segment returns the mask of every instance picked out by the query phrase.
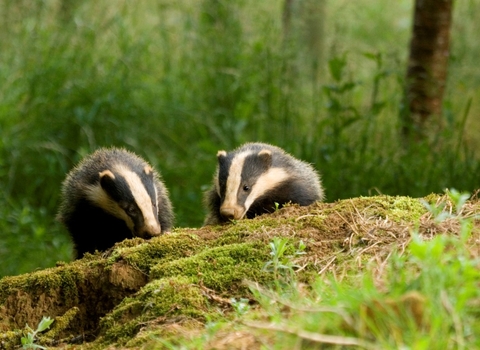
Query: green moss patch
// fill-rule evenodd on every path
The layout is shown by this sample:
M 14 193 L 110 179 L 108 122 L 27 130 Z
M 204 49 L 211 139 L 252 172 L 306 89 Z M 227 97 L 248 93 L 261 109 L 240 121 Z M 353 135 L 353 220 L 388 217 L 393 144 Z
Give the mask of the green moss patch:
M 225 293 L 230 297 L 248 294 L 246 286 L 241 283 L 246 280 L 260 281 L 264 282 L 272 278 L 271 274 L 262 271 L 262 267 L 268 258 L 268 248 L 264 244 L 252 243 L 238 243 L 207 248 L 195 255 L 176 259 L 162 259 L 150 269 L 150 282 L 142 288 L 134 296 L 126 298 L 111 312 L 103 318 L 100 324 L 104 334 L 99 341 L 104 342 L 122 344 L 153 322 L 160 327 L 168 319 L 178 317 L 182 320 L 194 319 L 203 321 L 207 319 L 214 319 L 218 313 L 217 309 L 219 300 L 222 307 L 228 306 L 228 299 L 223 299 L 218 294 Z
M 207 287 L 222 292 L 228 291 L 233 294 L 243 280 L 265 280 L 266 274 L 261 271 L 263 265 L 268 259 L 268 249 L 265 245 L 252 243 L 240 243 L 211 248 L 205 250 L 195 256 L 157 264 L 151 269 L 150 279 L 170 277 L 182 275 L 186 276 L 196 283 L 201 283 Z
M 134 266 L 145 273 L 148 273 L 151 266 L 157 261 L 169 261 L 193 255 L 205 246 L 205 242 L 196 235 L 188 233 L 173 233 L 160 236 L 147 241 L 139 240 L 142 244 L 131 245 L 131 240 L 127 240 L 117 245 L 116 248 L 108 260 L 112 263 L 121 259 L 127 262 L 129 265 Z
M 380 195 L 382 196 L 366 197 L 359 197 L 336 202 L 332 209 L 342 213 L 346 212 L 354 214 L 359 214 L 366 218 L 373 218 L 388 219 L 398 223 L 403 222 L 408 222 L 415 223 L 421 216 L 427 212 L 426 208 L 419 199 L 400 196 L 392 196 Z
M 200 318 L 204 320 L 207 314 L 211 311 L 208 300 L 198 285 L 193 284 L 190 278 L 182 276 L 176 277 L 164 278 L 152 281 L 145 286 L 133 297 L 126 298 L 110 313 L 102 319 L 100 325 L 104 333 L 101 341 L 109 343 L 123 343 L 127 341 L 143 327 L 152 322 L 162 323 L 168 319 L 180 315 L 186 318 Z

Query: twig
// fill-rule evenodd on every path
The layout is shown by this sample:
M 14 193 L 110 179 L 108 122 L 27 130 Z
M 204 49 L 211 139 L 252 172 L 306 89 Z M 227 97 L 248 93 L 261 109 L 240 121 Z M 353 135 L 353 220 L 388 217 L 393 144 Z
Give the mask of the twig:
M 199 286 L 205 296 L 215 302 L 226 305 L 231 306 L 232 306 L 232 304 L 231 300 L 218 296 L 214 290 L 210 289 L 203 285 L 203 283 L 200 283 Z
M 298 221 L 307 217 L 314 217 L 318 215 L 309 214 L 305 214 L 307 215 L 303 215 L 296 218 L 295 221 Z
M 318 275 L 320 275 L 335 261 L 336 257 L 335 255 L 329 262 L 328 260 L 328 262 L 318 273 Z
M 291 329 L 284 325 L 276 325 L 271 323 L 253 322 L 249 322 L 247 321 L 243 323 L 249 327 L 266 330 L 283 332 L 297 336 L 303 339 L 308 340 L 313 342 L 349 346 L 358 346 L 369 349 L 373 349 L 375 348 L 373 344 L 362 340 L 357 338 L 337 336 L 315 333 L 302 330 L 297 330 Z
M 323 307 L 308 305 L 305 307 L 295 305 L 286 300 L 283 300 L 277 297 L 277 295 L 270 291 L 265 289 L 257 283 L 248 283 L 250 288 L 255 288 L 259 292 L 266 296 L 270 299 L 274 301 L 295 311 L 313 313 L 311 312 L 326 313 L 332 313 L 340 316 L 347 324 L 351 326 L 353 325 L 353 321 L 350 316 L 346 311 L 339 307 L 337 307 L 321 306 Z

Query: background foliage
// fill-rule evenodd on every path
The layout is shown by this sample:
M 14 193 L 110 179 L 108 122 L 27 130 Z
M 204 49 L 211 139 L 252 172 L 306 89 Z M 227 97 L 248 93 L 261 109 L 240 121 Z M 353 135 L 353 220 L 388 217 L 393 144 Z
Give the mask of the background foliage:
M 321 21 L 324 29 L 321 54 L 313 55 L 306 47 L 308 33 L 302 25 L 303 8 L 296 8 L 292 32 L 285 38 L 282 26 L 282 3 L 277 1 L 230 0 L 174 1 L 161 0 L 117 1 L 4 0 L 0 5 L 0 178 L 0 275 L 16 274 L 54 265 L 56 260 L 71 260 L 71 245 L 67 233 L 54 221 L 62 180 L 69 169 L 84 156 L 100 146 L 119 146 L 128 148 L 149 160 L 162 174 L 174 202 L 178 226 L 201 226 L 204 214 L 201 202 L 202 192 L 209 186 L 216 163 L 215 153 L 220 149 L 231 149 L 247 141 L 263 141 L 278 145 L 298 157 L 313 163 L 322 174 L 328 201 L 375 193 L 421 196 L 451 187 L 471 192 L 480 186 L 479 117 L 480 75 L 476 74 L 476 58 L 480 53 L 475 39 L 479 29 L 474 17 L 480 6 L 479 0 L 466 0 L 455 4 L 449 77 L 443 115 L 438 129 L 432 130 L 428 143 L 405 148 L 398 136 L 398 116 L 402 107 L 402 95 L 413 1 L 327 1 Z M 317 67 L 319 74 L 312 74 L 312 66 Z

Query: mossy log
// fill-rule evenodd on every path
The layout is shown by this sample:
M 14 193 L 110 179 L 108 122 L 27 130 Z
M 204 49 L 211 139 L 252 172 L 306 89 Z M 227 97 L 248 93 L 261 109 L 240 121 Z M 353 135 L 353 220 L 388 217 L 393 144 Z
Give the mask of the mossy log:
M 297 277 L 306 281 L 316 274 L 341 267 L 342 262 L 354 259 L 360 264 L 371 256 L 388 253 L 395 247 L 400 247 L 409 241 L 411 228 L 418 227 L 427 236 L 443 231 L 435 222 L 420 200 L 407 197 L 375 196 L 350 199 L 331 203 L 317 203 L 308 207 L 288 206 L 271 214 L 222 226 L 213 226 L 196 229 L 175 229 L 173 233 L 147 240 L 134 239 L 121 242 L 108 252 L 98 253 L 70 263 L 59 263 L 55 267 L 18 276 L 6 277 L 0 280 L 0 349 L 12 349 L 18 347 L 26 325 L 34 328 L 45 315 L 56 319 L 51 328 L 38 339 L 38 343 L 50 346 L 81 342 L 86 346 L 100 348 L 115 344 L 128 347 L 141 343 L 143 329 L 154 323 L 160 329 L 173 320 L 198 326 L 208 319 L 213 319 L 220 311 L 224 314 L 231 310 L 230 298 L 248 298 L 252 295 L 244 281 L 252 281 L 264 284 L 271 283 L 276 276 L 262 267 L 271 259 L 269 243 L 274 237 L 282 236 L 291 239 L 293 248 L 302 239 L 307 248 L 298 265 L 306 266 Z M 477 201 L 471 204 L 470 211 L 480 213 L 480 206 Z M 425 199 L 432 203 L 445 197 L 432 195 Z

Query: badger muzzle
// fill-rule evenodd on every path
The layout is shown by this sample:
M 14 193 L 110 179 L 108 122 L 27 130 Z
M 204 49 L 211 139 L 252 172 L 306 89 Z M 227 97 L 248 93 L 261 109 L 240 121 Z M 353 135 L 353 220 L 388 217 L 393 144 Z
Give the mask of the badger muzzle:
M 241 206 L 237 205 L 233 206 L 229 205 L 230 206 L 222 205 L 220 208 L 220 214 L 227 219 L 232 220 L 239 220 L 243 218 L 245 214 L 245 209 Z
M 138 225 L 140 226 L 135 225 L 135 236 L 137 236 L 143 238 L 149 238 L 160 235 L 161 233 L 161 227 L 159 222 L 157 221 L 158 222 L 153 222 L 147 223 L 146 221 L 144 225 Z

